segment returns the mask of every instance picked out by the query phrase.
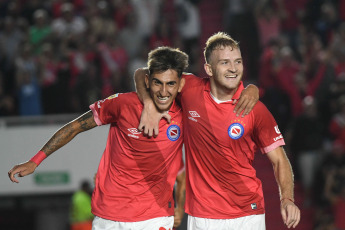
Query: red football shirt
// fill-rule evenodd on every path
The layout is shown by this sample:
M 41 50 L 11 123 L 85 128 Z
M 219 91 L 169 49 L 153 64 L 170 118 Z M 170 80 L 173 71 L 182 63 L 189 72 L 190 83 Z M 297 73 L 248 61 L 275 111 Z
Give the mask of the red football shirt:
M 146 137 L 136 129 L 139 125 L 139 121 L 143 107 L 136 94 L 132 93 L 116 94 L 104 100 L 99 101 L 90 106 L 95 120 L 98 125 L 110 124 L 110 128 L 107 142 L 105 150 L 100 162 L 96 178 L 96 183 L 92 198 L 92 211 L 94 215 L 110 220 L 126 222 L 134 222 L 158 217 L 174 215 L 173 187 L 175 182 L 176 176 L 181 167 L 182 159 L 182 145 L 183 139 L 182 132 L 182 116 L 181 109 L 174 103 L 169 112 L 172 118 L 170 125 L 166 120 L 162 119 L 159 124 L 160 132 L 156 138 L 150 138 Z
M 264 201 L 261 181 L 256 176 L 256 172 L 252 165 L 255 153 L 258 148 L 264 153 L 271 151 L 280 146 L 285 144 L 283 138 L 273 117 L 266 107 L 259 101 L 252 110 L 245 118 L 235 116 L 233 102 L 225 102 L 218 104 L 212 97 L 210 93 L 210 83 L 208 79 L 197 78 L 193 75 L 184 75 L 186 83 L 179 97 L 182 106 L 184 127 L 186 158 L 186 196 L 185 211 L 189 214 L 196 217 L 219 219 L 228 219 L 251 215 L 264 213 Z M 242 82 L 233 99 L 238 99 L 243 89 Z

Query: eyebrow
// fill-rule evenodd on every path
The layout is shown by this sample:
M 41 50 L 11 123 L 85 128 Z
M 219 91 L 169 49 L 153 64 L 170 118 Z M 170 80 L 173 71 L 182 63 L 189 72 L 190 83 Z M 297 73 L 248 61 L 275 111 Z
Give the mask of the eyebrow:
M 218 62 L 226 61 L 230 61 L 230 59 L 222 59 L 218 60 Z M 236 58 L 234 61 L 242 60 L 244 58 Z
M 163 82 L 162 82 L 158 79 L 153 77 L 152 80 L 154 80 L 158 82 L 163 84 Z M 171 83 L 175 83 L 178 81 L 173 80 L 165 83 L 167 83 L 167 84 Z
M 153 76 L 152 81 L 156 81 L 160 83 L 163 83 L 161 81 L 154 77 Z

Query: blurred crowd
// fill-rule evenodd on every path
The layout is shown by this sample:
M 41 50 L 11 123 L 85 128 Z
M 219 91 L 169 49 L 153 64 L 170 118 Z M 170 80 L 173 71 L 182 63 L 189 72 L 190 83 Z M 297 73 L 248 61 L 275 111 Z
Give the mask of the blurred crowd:
M 115 92 L 125 92 L 134 90 L 134 83 L 132 79 L 135 68 L 146 66 L 148 51 L 159 46 L 176 46 L 191 52 L 190 46 L 199 48 L 197 38 L 200 34 L 200 27 L 194 24 L 199 23 L 197 6 L 191 2 L 182 0 L 176 1 L 146 0 L 75 0 L 71 1 L 59 0 L 44 1 L 40 0 L 5 0 L 0 3 L 0 116 L 6 116 L 17 115 L 21 116 L 81 112 L 88 110 L 88 105 Z M 176 14 L 189 18 L 177 21 Z
M 67 113 L 80 113 L 88 110 L 88 106 L 95 101 L 106 97 L 116 92 L 134 91 L 133 74 L 135 69 L 146 65 L 147 55 L 151 49 L 164 45 L 178 47 L 190 55 L 190 72 L 202 75 L 201 71 L 203 63 L 202 52 L 204 45 L 200 38 L 203 34 L 202 16 L 211 13 L 204 7 L 202 12 L 200 6 L 206 2 L 216 3 L 210 0 L 17 0 L 1 0 L 0 5 L 0 116 L 22 116 Z M 286 149 L 292 162 L 297 182 L 301 184 L 305 193 L 304 205 L 315 207 L 315 229 L 345 229 L 344 211 L 345 207 L 345 0 L 220 0 L 216 2 L 223 11 L 215 13 L 222 16 L 222 29 L 240 42 L 245 68 L 244 80 L 255 84 L 260 87 L 260 97 L 274 115 L 287 142 Z
M 280 128 L 284 134 L 287 144 L 286 148 L 292 163 L 297 181 L 302 186 L 304 193 L 304 207 L 314 207 L 314 229 L 321 230 L 345 230 L 345 103 L 345 1 L 339 0 L 305 0 L 299 1 L 277 0 L 270 4 L 260 4 L 252 11 L 258 34 L 260 61 L 254 64 L 258 74 L 256 81 L 261 89 L 261 98 L 275 116 Z M 249 78 L 256 78 L 252 74 Z

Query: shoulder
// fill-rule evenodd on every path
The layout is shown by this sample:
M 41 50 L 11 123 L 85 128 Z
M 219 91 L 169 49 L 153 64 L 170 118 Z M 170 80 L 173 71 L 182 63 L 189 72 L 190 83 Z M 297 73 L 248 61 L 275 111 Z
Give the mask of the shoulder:
M 263 125 L 267 125 L 274 124 L 276 123 L 275 119 L 272 114 L 266 106 L 260 101 L 258 101 L 256 105 L 254 107 L 252 113 L 253 111 L 253 115 L 255 126 L 259 127 Z
M 138 101 L 140 102 L 136 92 L 130 92 L 126 93 L 117 93 L 110 96 L 105 99 L 108 100 L 116 102 L 116 101 L 121 102 L 134 102 L 134 103 Z
M 110 96 L 102 100 L 99 100 L 97 103 L 97 107 L 106 107 L 114 109 L 117 108 L 126 107 L 135 106 L 141 103 L 136 93 L 135 92 L 131 92 L 129 93 L 117 93 Z
M 183 88 L 189 88 L 194 87 L 203 86 L 209 81 L 208 78 L 202 78 L 198 77 L 195 75 L 191 73 L 183 73 L 182 77 L 185 79 L 185 87 Z
M 253 114 L 255 118 L 259 118 L 264 119 L 268 117 L 266 116 L 272 116 L 271 112 L 268 109 L 265 104 L 260 101 L 258 101 L 254 107 L 253 110 Z
M 201 81 L 204 79 L 199 77 L 198 77 L 195 75 L 191 73 L 183 72 L 182 75 L 182 77 L 189 81 Z
M 268 112 L 270 111 L 268 109 L 263 102 L 259 101 L 258 101 L 254 107 L 253 110 L 255 113 Z

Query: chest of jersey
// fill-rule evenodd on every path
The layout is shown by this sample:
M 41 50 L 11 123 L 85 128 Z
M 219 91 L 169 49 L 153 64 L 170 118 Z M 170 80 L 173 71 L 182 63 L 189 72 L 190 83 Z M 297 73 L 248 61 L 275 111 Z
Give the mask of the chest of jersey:
M 208 158 L 213 157 L 214 153 L 218 155 L 215 161 L 219 162 L 219 159 L 223 159 L 227 162 L 238 161 L 251 162 L 254 158 L 254 151 L 256 147 L 255 143 L 252 138 L 253 134 L 253 115 L 251 114 L 244 117 L 237 117 L 233 111 L 235 106 L 230 102 L 217 104 L 210 95 L 208 91 L 202 91 L 198 92 L 199 100 L 197 104 L 194 100 L 186 100 L 186 97 L 184 99 L 182 105 L 184 113 L 185 135 L 186 136 L 185 141 L 193 154 L 198 154 L 208 156 Z M 184 95 L 190 98 L 189 92 Z
M 253 127 L 252 120 L 252 116 L 248 115 L 243 118 L 241 116 L 237 117 L 233 111 L 236 106 L 229 102 L 218 104 L 213 100 L 207 91 L 201 93 L 202 96 L 197 104 L 191 100 L 184 100 L 183 106 L 184 114 L 184 121 L 188 127 L 187 131 L 193 132 L 193 134 L 199 133 L 205 137 L 220 143 L 223 145 L 227 145 L 231 143 L 235 140 L 241 141 L 244 138 L 251 133 Z
M 127 147 L 136 153 L 149 152 L 153 152 L 157 151 L 157 149 L 174 148 L 178 143 L 182 143 L 183 136 L 182 123 L 182 113 L 176 113 L 172 114 L 171 124 L 168 124 L 166 120 L 162 119 L 159 124 L 159 132 L 158 136 L 153 138 L 149 138 L 137 129 L 139 120 L 141 115 L 141 110 L 137 108 L 129 107 L 124 108 L 119 117 L 118 121 L 112 125 L 122 137 Z

